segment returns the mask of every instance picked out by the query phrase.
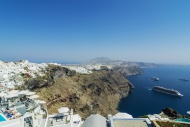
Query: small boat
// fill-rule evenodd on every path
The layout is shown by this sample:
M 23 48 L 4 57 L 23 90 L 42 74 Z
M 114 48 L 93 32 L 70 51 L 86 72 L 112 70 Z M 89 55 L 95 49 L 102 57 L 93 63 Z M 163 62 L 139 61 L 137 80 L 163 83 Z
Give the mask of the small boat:
M 178 80 L 185 81 L 190 81 L 188 79 L 183 78 L 181 79 Z
M 150 78 L 155 81 L 159 81 L 159 78 L 155 77 Z

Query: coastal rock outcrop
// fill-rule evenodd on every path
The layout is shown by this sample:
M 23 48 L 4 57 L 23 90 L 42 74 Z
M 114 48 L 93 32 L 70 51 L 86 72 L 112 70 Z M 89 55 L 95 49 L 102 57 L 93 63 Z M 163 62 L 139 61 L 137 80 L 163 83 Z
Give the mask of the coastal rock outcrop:
M 166 115 L 173 118 L 180 118 L 181 116 L 181 115 L 171 108 L 164 108 L 166 109 L 162 109 L 162 112 Z

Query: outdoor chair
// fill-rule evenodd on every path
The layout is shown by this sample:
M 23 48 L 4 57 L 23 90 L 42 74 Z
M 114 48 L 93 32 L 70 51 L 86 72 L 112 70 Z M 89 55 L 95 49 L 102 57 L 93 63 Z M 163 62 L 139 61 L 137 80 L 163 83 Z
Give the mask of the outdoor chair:
M 8 113 L 7 116 L 7 118 L 12 118 L 12 115 Z
M 7 115 L 9 113 L 6 111 L 2 113 L 5 115 Z

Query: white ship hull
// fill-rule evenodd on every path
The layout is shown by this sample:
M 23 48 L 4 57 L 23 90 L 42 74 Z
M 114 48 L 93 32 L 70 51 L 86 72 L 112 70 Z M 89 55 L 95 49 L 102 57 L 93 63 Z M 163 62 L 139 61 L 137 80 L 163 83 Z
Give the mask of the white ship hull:
M 152 90 L 166 94 L 176 96 L 181 97 L 184 96 L 177 91 L 172 89 L 167 89 L 163 87 L 157 86 L 155 86 Z M 174 93 L 169 93 L 172 92 Z M 168 92 L 167 93 L 167 91 L 168 91 Z
M 182 97 L 184 95 L 180 94 L 173 94 L 166 92 L 158 90 L 152 89 L 158 92 L 164 93 L 170 95 Z

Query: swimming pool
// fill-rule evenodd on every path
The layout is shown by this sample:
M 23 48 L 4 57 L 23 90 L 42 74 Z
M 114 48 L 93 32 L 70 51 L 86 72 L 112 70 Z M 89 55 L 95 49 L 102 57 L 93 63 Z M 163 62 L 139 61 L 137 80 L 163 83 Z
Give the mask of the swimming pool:
M 0 116 L 0 122 L 6 121 L 6 119 L 1 113 Z
M 190 123 L 190 119 L 184 118 L 179 118 L 174 120 L 177 122 L 186 122 Z

